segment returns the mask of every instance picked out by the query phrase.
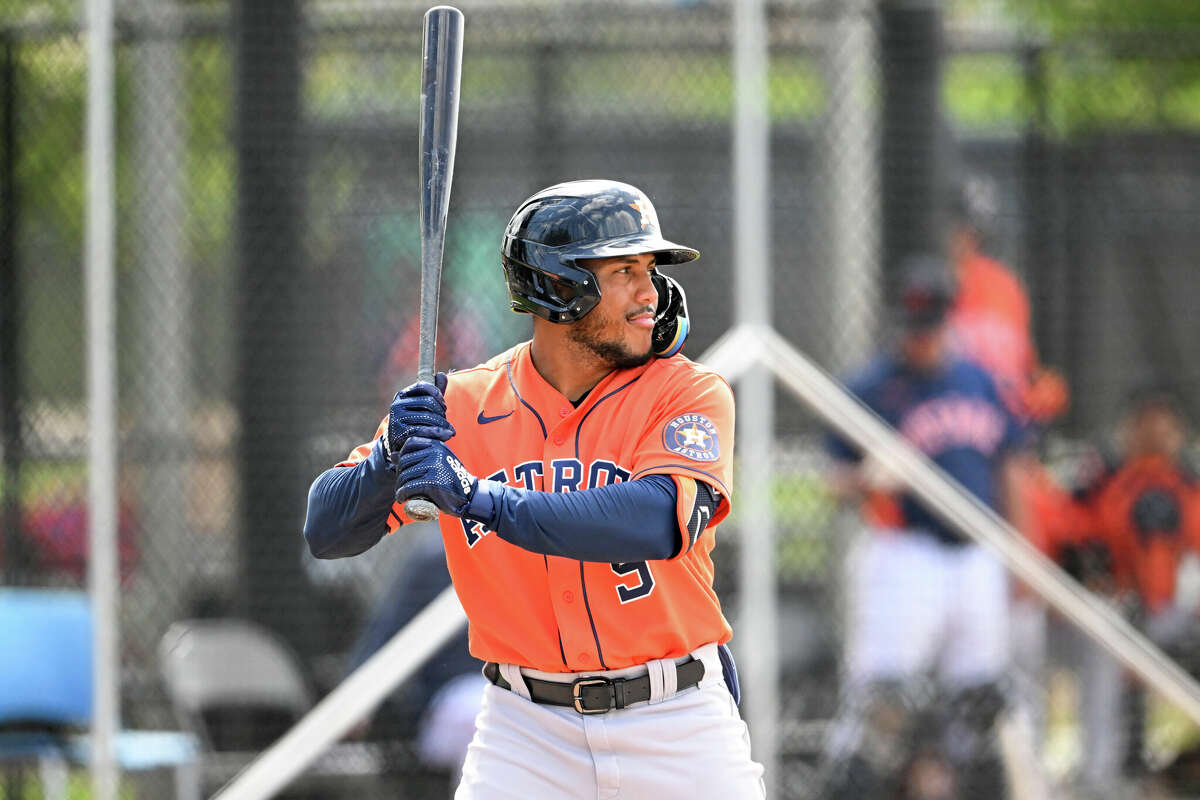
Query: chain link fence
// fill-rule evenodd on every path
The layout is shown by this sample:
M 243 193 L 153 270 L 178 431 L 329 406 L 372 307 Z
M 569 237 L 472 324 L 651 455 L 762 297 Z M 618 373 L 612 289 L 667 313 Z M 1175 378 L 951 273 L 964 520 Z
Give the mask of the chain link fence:
M 117 4 L 117 181 L 122 715 L 128 727 L 171 728 L 179 724 L 161 678 L 160 641 L 177 620 L 234 616 L 252 620 L 286 640 L 316 698 L 347 673 L 358 640 L 417 546 L 394 536 L 361 558 L 323 563 L 308 556 L 300 534 L 309 482 L 372 434 L 393 392 L 415 377 L 419 255 L 416 156 L 422 6 L 406 2 L 126 2 Z M 880 43 L 898 47 L 874 3 L 794 2 L 769 4 L 773 315 L 782 337 L 840 376 L 887 343 L 896 236 L 888 158 L 935 159 L 937 176 L 970 176 L 990 187 L 981 227 L 989 253 L 1012 266 L 1028 288 L 1037 350 L 1070 386 L 1071 406 L 1042 432 L 1041 454 L 1051 477 L 1068 487 L 1090 442 L 1111 439 L 1132 388 L 1169 382 L 1185 422 L 1200 418 L 1200 370 L 1188 347 L 1200 338 L 1200 274 L 1191 261 L 1200 247 L 1200 18 L 1185 2 L 1168 15 L 1070 26 L 1026 3 L 957 2 L 942 11 L 939 144 L 904 139 L 924 122 L 884 124 L 889 75 Z M 642 186 L 654 200 L 667 235 L 704 253 L 684 274 L 694 331 L 686 352 L 696 358 L 732 326 L 731 15 L 727 3 L 467 3 L 460 130 L 441 309 L 438 366 L 468 367 L 529 335 L 529 321 L 509 312 L 497 253 L 502 228 L 517 203 L 538 189 L 563 179 L 609 176 Z M 50 3 L 0 3 L 0 573 L 8 586 L 85 587 L 87 538 L 83 291 L 85 40 L 71 9 Z M 823 755 L 842 686 L 843 568 L 858 518 L 831 498 L 822 422 L 781 391 L 778 396 L 775 504 L 782 682 L 780 798 L 822 797 Z M 349 777 L 312 790 L 328 796 L 444 796 L 451 778 L 418 763 L 413 744 L 420 699 L 408 696 L 383 709 L 360 741 L 378 743 L 365 791 Z M 1020 672 L 1043 720 L 1041 760 L 1058 796 L 1073 795 L 1081 763 L 1080 672 L 1050 654 Z M 1157 770 L 1186 753 L 1198 736 L 1152 697 L 1142 701 L 1145 763 Z M 737 609 L 738 516 L 722 532 L 716 585 L 728 609 Z M 260 750 L 283 723 L 235 717 L 233 739 Z M 139 799 L 168 790 L 137 784 L 128 788 Z M 909 198 L 940 214 L 940 197 Z M 452 653 L 434 659 L 451 672 Z

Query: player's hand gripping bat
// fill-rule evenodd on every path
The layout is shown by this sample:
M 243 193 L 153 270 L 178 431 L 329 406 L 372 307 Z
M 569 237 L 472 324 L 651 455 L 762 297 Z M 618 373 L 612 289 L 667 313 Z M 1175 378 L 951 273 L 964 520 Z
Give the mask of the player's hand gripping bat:
M 420 192 L 421 270 L 419 324 L 418 380 L 433 382 L 435 370 L 436 329 L 446 226 L 456 144 L 464 25 L 462 12 L 450 6 L 436 6 L 427 11 L 424 18 L 420 119 L 420 159 L 419 170 Z M 438 508 L 427 499 L 416 496 L 405 503 L 405 513 L 415 521 L 432 521 L 438 517 Z

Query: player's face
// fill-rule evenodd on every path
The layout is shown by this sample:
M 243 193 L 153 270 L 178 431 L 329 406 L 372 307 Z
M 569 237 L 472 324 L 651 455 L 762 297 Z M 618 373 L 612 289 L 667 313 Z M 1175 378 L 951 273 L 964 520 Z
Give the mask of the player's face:
M 657 303 L 657 294 L 651 279 L 655 264 L 653 253 L 587 260 L 586 265 L 597 277 L 601 298 L 598 305 L 582 319 L 569 327 L 569 339 L 615 368 L 630 368 L 645 364 L 652 356 L 652 334 Z
M 944 324 L 905 331 L 902 340 L 902 354 L 906 362 L 917 371 L 932 372 L 942 365 L 945 352 L 945 335 Z
M 1128 445 L 1131 455 L 1160 454 L 1174 457 L 1184 444 L 1185 436 L 1181 420 L 1170 408 L 1152 404 L 1135 415 L 1130 426 Z

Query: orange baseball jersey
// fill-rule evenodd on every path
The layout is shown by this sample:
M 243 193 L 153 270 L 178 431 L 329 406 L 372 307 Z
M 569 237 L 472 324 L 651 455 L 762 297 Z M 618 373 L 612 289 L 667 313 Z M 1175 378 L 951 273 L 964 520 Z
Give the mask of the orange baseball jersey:
M 1135 591 L 1150 612 L 1160 611 L 1173 601 L 1179 563 L 1186 551 L 1200 552 L 1200 488 L 1191 472 L 1165 455 L 1146 455 L 1126 461 L 1105 476 L 1086 502 L 1094 530 L 1109 546 L 1113 555 L 1115 576 L 1119 586 Z
M 444 514 L 440 518 L 449 571 L 469 619 L 470 651 L 476 658 L 558 672 L 624 668 L 653 659 L 682 656 L 708 642 L 727 642 L 732 634 L 713 588 L 714 527 L 730 512 L 735 404 L 729 386 L 720 376 L 680 355 L 608 374 L 576 408 L 544 379 L 533 366 L 527 341 L 475 368 L 450 373 L 446 390 L 447 416 L 457 433 L 447 444 L 472 474 L 521 488 L 557 492 L 578 491 L 653 474 L 672 475 L 677 488 L 677 521 L 684 532 L 695 507 L 696 481 L 704 481 L 722 497 L 714 517 L 692 544 L 685 535 L 683 551 L 670 560 L 627 563 L 584 562 L 530 552 L 507 542 L 481 524 Z M 372 444 L 363 444 L 344 465 L 366 458 Z M 400 507 L 394 504 L 388 525 L 393 532 L 399 525 Z M 375 436 L 385 434 L 386 417 Z
M 1016 277 L 1003 266 L 986 256 L 976 254 L 962 261 L 958 268 L 959 287 L 951 318 L 954 334 L 968 356 L 982 365 L 991 373 L 1006 400 L 1012 406 L 1029 379 L 1037 361 L 1030 333 L 1030 313 L 1029 302 L 1024 289 Z
M 1061 414 L 1069 402 L 1069 390 L 1061 375 L 1040 365 L 1031 333 L 1031 316 L 1028 296 L 1022 282 L 1004 265 L 978 252 L 961 259 L 957 267 L 958 291 L 951 318 L 954 335 L 964 355 L 980 364 L 991 373 L 1006 403 L 1012 411 L 1023 418 L 1045 423 Z

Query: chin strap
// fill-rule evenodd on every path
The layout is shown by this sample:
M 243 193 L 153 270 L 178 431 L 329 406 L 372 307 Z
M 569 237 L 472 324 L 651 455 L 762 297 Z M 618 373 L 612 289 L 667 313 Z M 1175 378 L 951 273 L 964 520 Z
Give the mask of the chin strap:
M 690 331 L 685 294 L 682 287 L 675 279 L 656 270 L 652 278 L 658 294 L 658 301 L 652 338 L 653 350 L 656 356 L 664 358 L 671 357 L 680 351 Z

